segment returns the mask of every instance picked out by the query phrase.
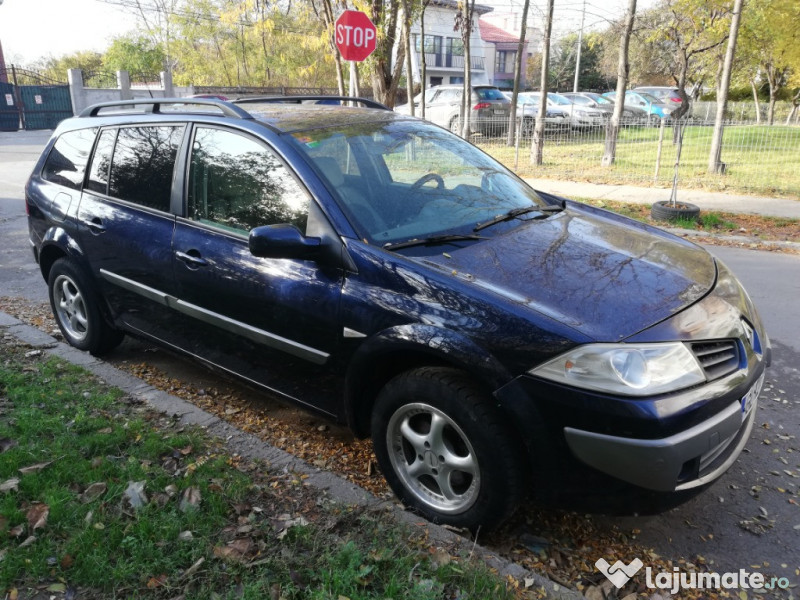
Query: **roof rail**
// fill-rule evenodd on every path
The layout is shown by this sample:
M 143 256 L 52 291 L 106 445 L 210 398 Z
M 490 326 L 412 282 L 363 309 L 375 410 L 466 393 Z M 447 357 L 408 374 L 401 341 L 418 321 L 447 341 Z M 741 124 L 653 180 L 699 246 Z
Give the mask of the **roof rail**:
M 294 103 L 298 104 L 304 101 L 336 100 L 342 103 L 349 102 L 357 102 L 369 108 L 391 111 L 391 109 L 385 105 L 369 98 L 345 96 L 333 95 L 302 95 L 300 96 L 276 96 L 252 97 L 240 98 L 233 101 L 237 104 L 254 103 Z
M 223 115 L 243 119 L 254 119 L 252 115 L 242 108 L 221 100 L 204 98 L 150 98 L 146 99 L 139 99 L 105 102 L 92 105 L 83 110 L 78 116 L 83 117 L 94 117 L 99 116 L 100 111 L 107 108 L 134 108 L 138 106 L 144 106 L 147 113 L 166 114 L 161 110 L 163 105 L 189 105 L 213 107 L 219 109 Z

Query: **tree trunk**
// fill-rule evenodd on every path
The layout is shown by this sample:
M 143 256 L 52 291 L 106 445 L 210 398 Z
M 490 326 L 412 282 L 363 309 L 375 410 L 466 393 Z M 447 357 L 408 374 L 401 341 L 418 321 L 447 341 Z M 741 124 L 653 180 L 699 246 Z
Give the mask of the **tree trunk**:
M 516 126 L 516 115 L 517 103 L 522 73 L 522 66 L 525 47 L 525 41 L 527 29 L 527 16 L 529 8 L 530 0 L 525 0 L 522 13 L 521 22 L 521 28 L 515 64 L 513 92 L 512 93 L 509 122 L 507 140 L 507 145 L 510 146 L 514 145 Z
M 717 109 L 708 166 L 708 173 L 724 173 L 724 165 L 721 160 L 723 134 L 724 130 L 724 117 L 727 105 L 732 68 L 734 59 L 743 4 L 743 0 L 734 0 L 734 5 L 728 41 L 721 79 L 718 86 Z
M 461 120 L 461 134 L 464 139 L 469 139 L 471 131 L 471 123 L 470 123 L 471 111 L 471 38 L 475 0 L 464 0 L 462 5 L 461 24 L 461 32 L 464 49 L 464 83 L 462 97 Z
M 616 90 L 616 100 L 614 110 L 608 124 L 606 131 L 605 149 L 602 161 L 602 166 L 610 166 L 614 164 L 619 130 L 624 108 L 625 91 L 627 87 L 629 70 L 628 54 L 630 39 L 633 28 L 636 10 L 636 0 L 629 0 L 625 18 L 625 26 L 620 42 L 617 83 Z
M 410 116 L 415 116 L 415 109 L 413 101 L 414 96 L 413 89 L 412 56 L 411 37 L 411 23 L 410 0 L 403 0 L 404 22 L 404 38 L 406 53 L 405 61 L 406 67 L 406 88 Z
M 792 108 L 786 120 L 786 126 L 790 125 L 792 120 L 797 113 L 800 106 L 800 91 L 799 89 L 792 99 Z
M 754 99 L 755 108 L 756 116 L 756 121 L 759 125 L 761 122 L 760 101 L 759 100 L 757 86 L 756 87 L 755 79 L 751 79 L 750 81 Z
M 421 91 L 422 95 L 421 110 L 421 117 L 424 119 L 426 115 L 425 98 L 425 92 L 427 85 L 427 66 L 425 48 L 425 25 L 424 21 L 425 13 L 430 0 L 425 0 L 422 6 L 422 10 L 420 16 L 420 60 L 421 74 L 420 78 L 421 82 Z M 408 102 L 412 102 L 410 98 Z
M 531 156 L 531 163 L 537 166 L 543 165 L 543 151 L 547 102 L 548 73 L 549 67 L 550 40 L 551 36 L 553 16 L 554 0 L 548 0 L 545 18 L 545 23 L 542 54 L 542 64 L 540 82 L 540 87 L 541 95 L 538 116 L 535 124 Z

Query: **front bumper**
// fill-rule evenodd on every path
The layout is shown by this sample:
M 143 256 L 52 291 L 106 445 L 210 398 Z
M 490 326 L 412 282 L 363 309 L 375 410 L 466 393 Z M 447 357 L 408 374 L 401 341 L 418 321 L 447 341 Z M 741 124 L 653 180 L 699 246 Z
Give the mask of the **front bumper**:
M 748 440 L 755 418 L 757 399 L 765 379 L 763 374 L 741 401 L 732 403 L 719 413 L 688 429 L 662 439 L 639 439 L 620 437 L 565 427 L 564 432 L 567 444 L 575 457 L 595 469 L 640 487 L 658 491 L 679 491 L 701 486 L 718 478 L 735 462 Z

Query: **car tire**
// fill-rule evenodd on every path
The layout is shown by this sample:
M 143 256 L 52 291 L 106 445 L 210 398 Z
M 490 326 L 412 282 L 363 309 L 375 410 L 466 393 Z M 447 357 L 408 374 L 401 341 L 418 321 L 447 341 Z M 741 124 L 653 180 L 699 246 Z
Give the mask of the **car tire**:
M 449 131 L 457 135 L 461 136 L 461 120 L 457 117 L 453 117 L 450 121 L 448 127 Z
M 372 415 L 372 438 L 378 463 L 391 488 L 405 505 L 431 521 L 471 529 L 495 527 L 508 517 L 521 499 L 525 486 L 519 447 L 512 432 L 493 407 L 488 395 L 462 372 L 454 369 L 427 367 L 409 371 L 394 378 L 379 393 Z
M 524 139 L 530 139 L 533 137 L 535 128 L 535 119 L 530 117 L 525 117 L 522 122 L 521 129 L 521 137 Z
M 68 258 L 61 258 L 53 263 L 48 278 L 48 288 L 51 307 L 57 323 L 66 341 L 72 346 L 95 355 L 105 354 L 120 344 L 125 335 L 108 324 L 101 313 L 97 292 L 85 272 Z
M 656 220 L 666 221 L 687 220 L 696 220 L 699 216 L 700 212 L 700 208 L 693 204 L 682 202 L 678 202 L 674 205 L 669 201 L 656 201 L 651 208 L 651 217 Z

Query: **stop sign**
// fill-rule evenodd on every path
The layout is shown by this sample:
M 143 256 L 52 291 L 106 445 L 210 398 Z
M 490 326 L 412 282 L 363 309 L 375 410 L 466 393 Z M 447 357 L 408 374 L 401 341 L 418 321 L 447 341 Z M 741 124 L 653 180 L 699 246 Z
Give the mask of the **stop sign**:
M 363 61 L 376 49 L 376 27 L 365 13 L 353 10 L 345 10 L 335 22 L 335 42 L 343 58 L 349 61 Z

